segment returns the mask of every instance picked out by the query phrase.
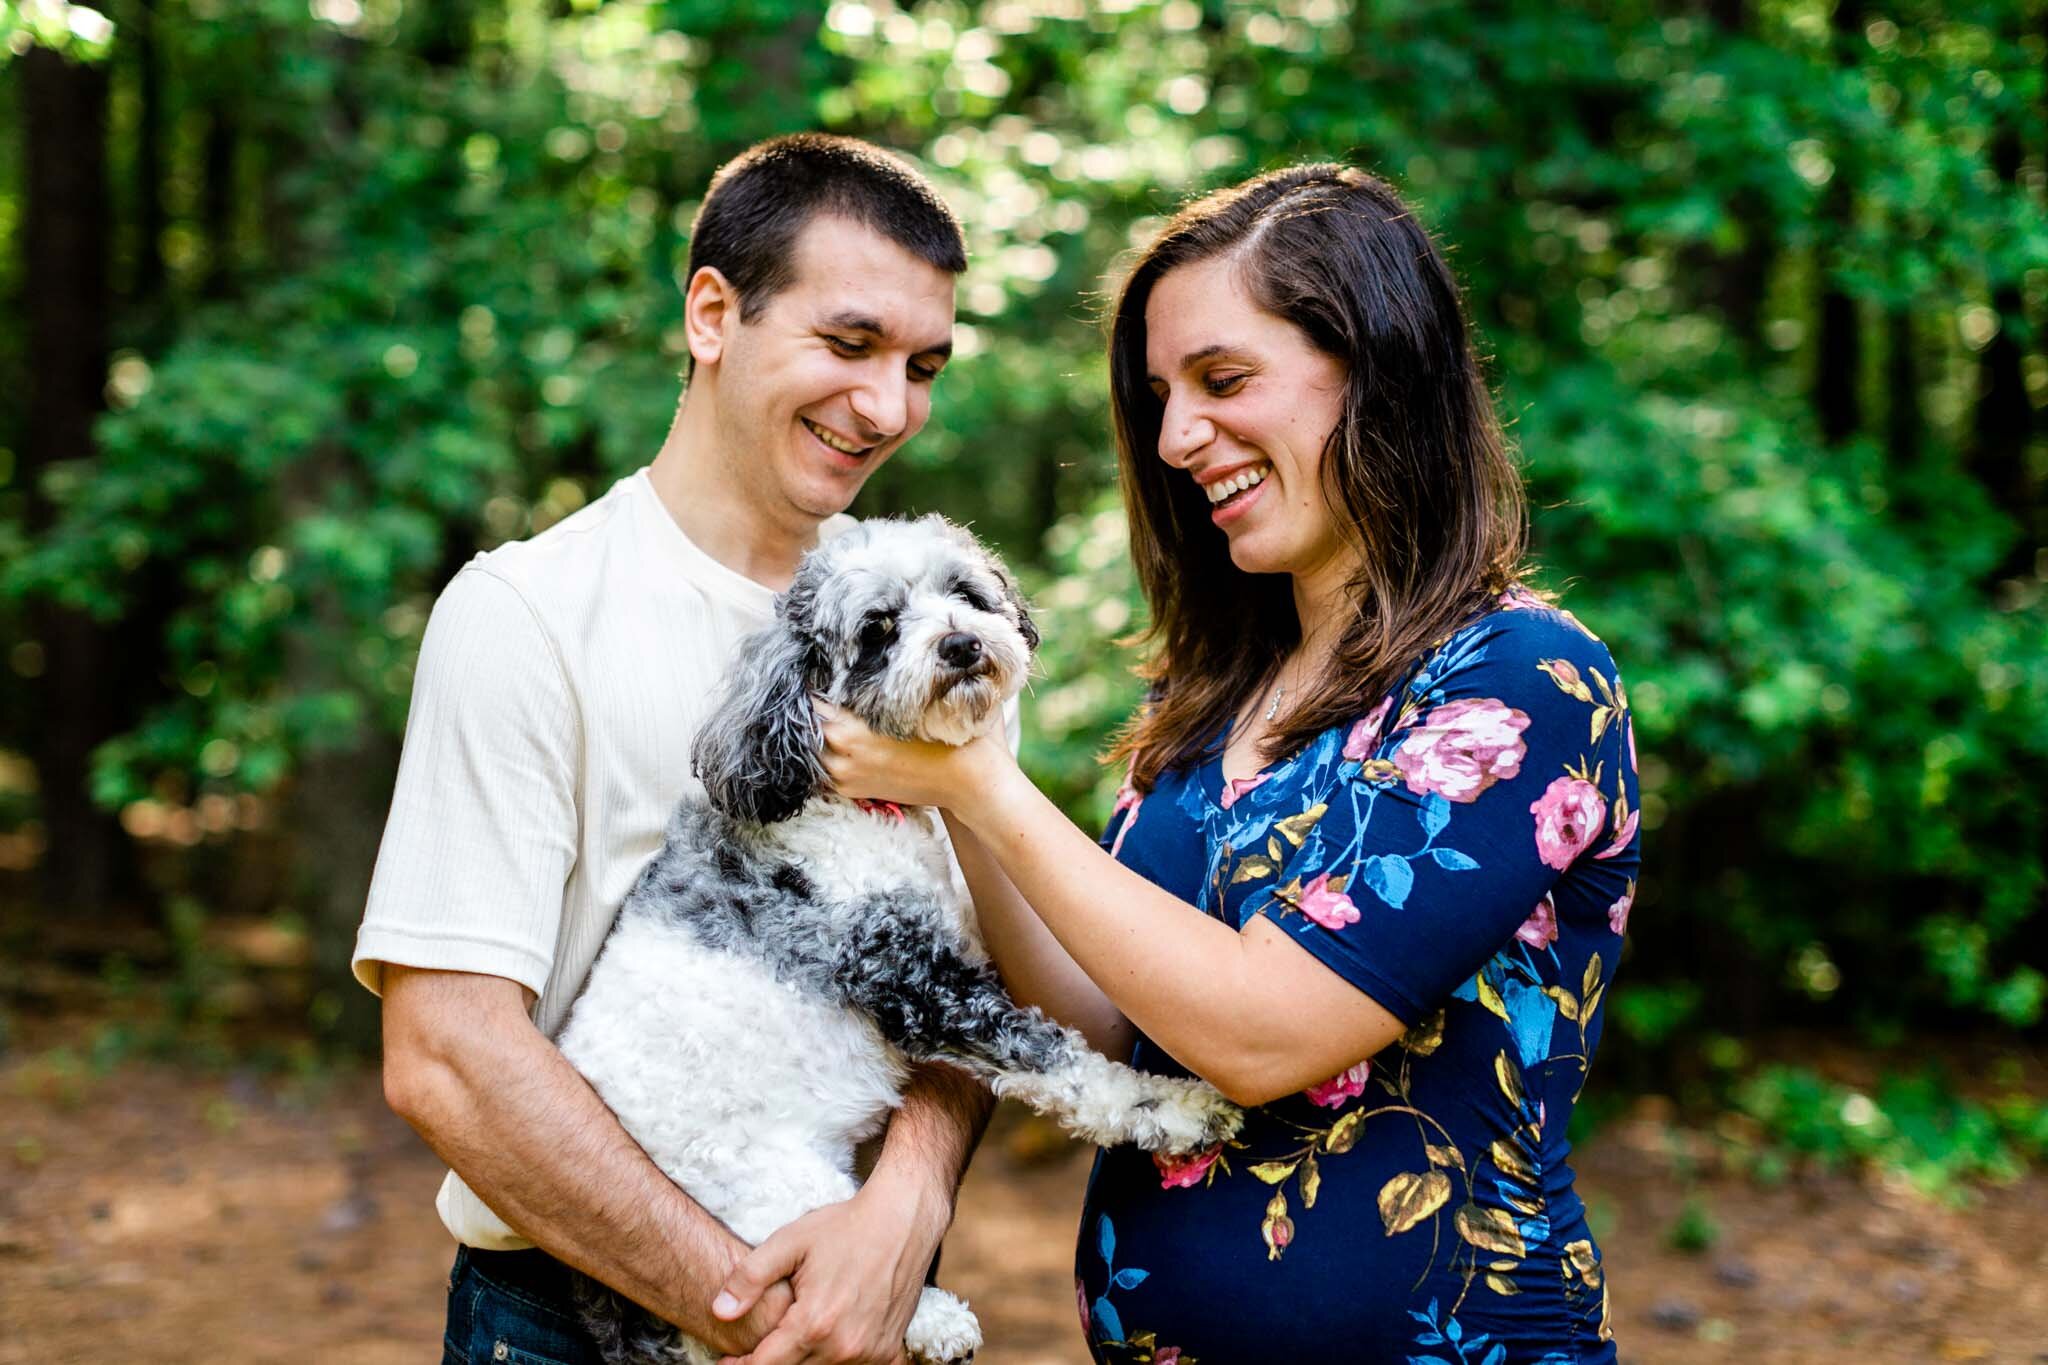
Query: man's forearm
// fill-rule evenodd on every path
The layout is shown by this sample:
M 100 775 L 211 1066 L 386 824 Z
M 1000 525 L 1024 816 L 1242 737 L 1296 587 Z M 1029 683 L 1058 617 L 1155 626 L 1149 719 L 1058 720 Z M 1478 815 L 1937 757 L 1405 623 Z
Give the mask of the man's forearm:
M 404 1047 L 406 1079 L 393 1088 L 393 1103 L 434 1149 L 502 1219 L 538 1245 L 721 1350 L 747 1349 L 787 1303 L 781 1296 L 767 1297 L 754 1318 L 722 1324 L 709 1313 L 709 1297 L 748 1248 L 656 1168 L 585 1081 L 519 1011 L 508 1019 L 495 991 L 512 983 L 434 973 L 408 974 L 387 983 L 387 1048 Z M 445 1015 L 453 1009 L 469 1016 L 451 1030 Z M 462 1040 L 453 1050 L 429 1040 L 453 1037 Z M 441 1027 L 422 1031 L 421 1024 L 438 1017 Z M 478 982 L 485 1000 L 470 998 Z
M 987 1089 L 956 1068 L 934 1062 L 916 1067 L 901 1106 L 892 1119 L 869 1184 L 880 1181 L 901 1189 L 906 1197 L 919 1199 L 921 1208 L 935 1220 L 934 1240 L 951 1224 L 955 1193 L 996 1103 Z

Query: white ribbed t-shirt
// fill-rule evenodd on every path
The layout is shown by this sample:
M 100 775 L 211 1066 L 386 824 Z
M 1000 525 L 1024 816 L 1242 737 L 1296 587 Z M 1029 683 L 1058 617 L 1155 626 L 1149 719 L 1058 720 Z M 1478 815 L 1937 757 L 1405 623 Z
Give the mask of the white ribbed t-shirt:
M 667 820 L 679 798 L 702 789 L 691 772 L 690 749 L 741 639 L 771 621 L 774 593 L 699 550 L 667 514 L 644 469 L 619 481 L 598 501 L 530 540 L 482 553 L 459 572 L 437 600 L 422 644 L 394 795 L 354 955 L 354 973 L 368 989 L 379 992 L 384 963 L 505 976 L 535 992 L 534 1023 L 550 1038 L 557 1035 L 638 872 L 660 847 Z M 513 1249 L 528 1246 L 451 1171 L 436 1204 L 455 1238 L 476 1248 Z M 842 514 L 820 529 L 827 538 L 855 524 Z

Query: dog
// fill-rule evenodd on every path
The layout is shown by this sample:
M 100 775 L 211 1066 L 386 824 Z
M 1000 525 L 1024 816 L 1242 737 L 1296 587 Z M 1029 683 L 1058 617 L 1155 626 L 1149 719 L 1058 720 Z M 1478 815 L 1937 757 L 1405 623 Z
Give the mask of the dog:
M 1013 578 L 969 533 L 939 517 L 865 522 L 811 551 L 776 604 L 774 624 L 742 643 L 729 689 L 699 733 L 692 756 L 705 796 L 683 800 L 620 913 L 558 1043 L 657 1166 L 744 1241 L 755 1245 L 797 1217 L 855 1194 L 854 1147 L 883 1129 L 916 1062 L 947 1061 L 1098 1145 L 1128 1142 L 1169 1153 L 1202 1150 L 1235 1134 L 1242 1113 L 1202 1081 L 1143 1074 L 1094 1052 L 1079 1035 L 1004 993 L 955 878 L 937 813 L 841 799 L 825 783 L 813 693 L 831 700 L 885 735 L 961 744 L 996 725 L 1025 680 L 1039 638 Z M 581 1315 L 610 1365 L 714 1361 L 716 1352 L 587 1278 L 578 1292 Z M 905 1334 L 908 1353 L 923 1363 L 967 1360 L 982 1341 L 977 1319 L 958 1297 L 928 1285 Z

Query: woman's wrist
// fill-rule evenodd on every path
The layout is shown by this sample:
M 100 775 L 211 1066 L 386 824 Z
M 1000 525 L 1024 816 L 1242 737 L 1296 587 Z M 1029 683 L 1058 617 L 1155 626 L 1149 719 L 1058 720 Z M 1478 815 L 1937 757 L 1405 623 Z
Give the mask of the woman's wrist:
M 945 809 L 980 834 L 979 822 L 986 819 L 990 802 L 1008 773 L 1021 773 L 1000 736 L 983 736 L 963 747 L 954 757 L 951 767 L 952 787 L 943 803 Z

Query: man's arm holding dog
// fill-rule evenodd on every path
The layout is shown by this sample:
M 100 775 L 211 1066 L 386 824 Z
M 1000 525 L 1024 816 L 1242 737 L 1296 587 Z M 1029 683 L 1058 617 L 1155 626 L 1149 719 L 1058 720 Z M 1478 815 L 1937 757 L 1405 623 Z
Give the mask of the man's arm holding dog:
M 826 1360 L 900 1361 L 905 1330 L 916 1308 L 934 1256 L 952 1220 L 958 1184 L 995 1104 L 990 1092 L 958 1070 L 938 1063 L 917 1067 L 872 1173 L 853 1199 L 814 1211 L 770 1236 L 733 1268 L 712 1308 L 722 1318 L 753 1322 L 787 1280 L 797 1300 L 764 1340 L 738 1365 L 783 1365 Z M 894 1343 L 894 1351 L 875 1355 L 865 1343 Z
M 745 1317 L 725 1321 L 710 1314 L 711 1292 L 749 1249 L 654 1166 L 592 1089 L 530 1021 L 527 989 L 509 979 L 470 973 L 411 970 L 392 964 L 384 968 L 385 1091 L 390 1104 L 496 1213 L 536 1244 L 723 1351 L 752 1348 L 789 1308 L 789 1290 L 778 1285 Z

